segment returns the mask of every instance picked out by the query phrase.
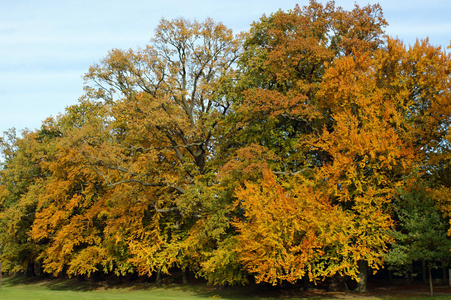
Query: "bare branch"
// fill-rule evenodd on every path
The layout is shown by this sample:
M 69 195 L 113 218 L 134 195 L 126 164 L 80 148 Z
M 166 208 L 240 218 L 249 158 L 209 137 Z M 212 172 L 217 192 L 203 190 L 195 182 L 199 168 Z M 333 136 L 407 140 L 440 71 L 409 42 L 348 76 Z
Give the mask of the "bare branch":
M 183 194 L 187 193 L 185 189 L 173 183 L 169 182 L 158 182 L 154 183 L 145 181 L 137 178 L 132 178 L 126 179 L 119 181 L 113 182 L 106 176 L 102 172 L 97 166 L 108 168 L 107 169 L 120 171 L 128 174 L 132 176 L 139 176 L 140 174 L 133 172 L 126 168 L 119 166 L 115 166 L 108 164 L 96 158 L 97 162 L 91 164 L 95 169 L 103 178 L 105 182 L 108 187 L 113 187 L 121 184 L 130 183 L 138 183 L 144 186 L 149 187 L 169 187 L 174 189 L 178 191 Z
M 165 213 L 178 210 L 176 207 L 174 207 L 163 209 L 157 208 L 157 207 L 155 204 L 154 207 L 155 211 L 161 213 Z
M 130 179 L 127 179 L 119 181 L 113 183 L 109 180 L 110 183 L 107 184 L 108 187 L 111 187 L 127 183 L 138 183 L 144 186 L 149 187 L 163 187 L 168 186 L 167 184 L 163 183 L 150 183 L 134 178 Z

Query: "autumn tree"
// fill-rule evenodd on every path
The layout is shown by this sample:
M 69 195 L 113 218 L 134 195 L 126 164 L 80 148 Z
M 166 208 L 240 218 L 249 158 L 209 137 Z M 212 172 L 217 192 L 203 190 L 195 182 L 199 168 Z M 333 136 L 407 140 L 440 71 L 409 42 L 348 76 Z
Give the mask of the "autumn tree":
M 277 182 L 274 174 L 266 170 L 260 183 L 247 182 L 240 188 L 236 190 L 236 205 L 243 210 L 243 218 L 237 219 L 234 224 L 238 231 L 236 252 L 245 269 L 255 276 L 256 282 L 267 282 L 274 285 L 285 282 L 294 283 L 303 278 L 314 281 L 327 277 L 337 272 L 356 276 L 351 257 L 360 245 L 352 244 L 352 239 L 359 230 L 355 226 L 353 216 L 332 203 L 330 198 L 317 191 L 313 183 L 298 176 L 282 183 Z
M 107 210 L 105 191 L 102 177 L 94 170 L 88 167 L 85 157 L 76 151 L 73 146 L 74 134 L 80 128 L 97 124 L 103 123 L 104 117 L 101 107 L 95 104 L 86 102 L 66 108 L 66 114 L 42 124 L 41 131 L 52 132 L 59 137 L 52 142 L 52 156 L 42 159 L 39 165 L 46 172 L 47 176 L 38 189 L 34 190 L 33 197 L 37 203 L 35 218 L 29 234 L 32 241 L 46 244 L 40 255 L 43 263 L 45 272 L 55 275 L 85 275 L 89 276 L 96 271 L 112 272 L 114 263 L 114 271 L 122 270 L 125 259 L 118 259 L 106 245 L 108 241 L 104 233 Z
M 225 91 L 235 78 L 234 63 L 239 54 L 240 43 L 224 25 L 215 23 L 209 19 L 201 23 L 178 19 L 173 21 L 162 20 L 150 45 L 143 49 L 125 51 L 113 50 L 101 64 L 92 67 L 86 77 L 88 85 L 86 95 L 80 99 L 80 104 L 68 108 L 65 114 L 46 123 L 30 140 L 41 141 L 47 155 L 42 156 L 36 151 L 32 165 L 47 174 L 38 184 L 30 183 L 25 185 L 34 204 L 28 226 L 32 224 L 30 231 L 23 229 L 24 239 L 35 244 L 45 244 L 39 256 L 45 264 L 45 271 L 53 274 L 90 275 L 97 271 L 122 275 L 136 270 L 141 274 L 168 272 L 169 267 L 176 265 L 186 269 L 189 263 L 199 267 L 195 253 L 185 253 L 196 248 L 189 246 L 189 228 L 202 228 L 203 220 L 216 209 L 206 200 L 199 201 L 199 187 L 210 187 L 215 169 L 208 165 L 216 150 L 218 124 L 228 112 L 231 104 L 225 96 Z M 26 199 L 19 194 L 19 202 Z M 13 217 L 9 210 L 6 215 Z
M 115 224 L 108 227 L 109 232 L 124 244 L 131 263 L 142 274 L 150 274 L 157 270 L 167 270 L 173 264 L 185 268 L 183 248 L 174 246 L 198 220 L 202 214 L 199 210 L 181 212 L 180 206 L 190 207 L 183 202 L 192 200 L 186 196 L 191 188 L 196 189 L 196 182 L 207 186 L 212 179 L 209 174 L 216 171 L 209 164 L 215 154 L 218 141 L 216 131 L 219 123 L 229 111 L 232 102 L 225 96 L 226 87 L 235 79 L 234 65 L 240 50 L 240 40 L 235 38 L 228 28 L 209 19 L 203 22 L 193 22 L 183 19 L 170 21 L 162 19 L 150 44 L 143 49 L 125 51 L 114 49 L 101 63 L 90 68 L 85 77 L 87 85 L 84 101 L 101 105 L 105 113 L 102 121 L 84 125 L 72 131 L 71 148 L 85 158 L 86 166 L 97 172 L 109 190 L 106 196 L 113 203 Z
M 377 269 L 383 265 L 383 255 L 387 250 L 391 239 L 387 232 L 391 225 L 390 204 L 397 187 L 402 180 L 402 176 L 409 173 L 415 161 L 415 153 L 411 144 L 403 138 L 406 132 L 402 125 L 405 120 L 392 99 L 384 97 L 383 89 L 378 87 L 374 65 L 378 62 L 373 60 L 370 53 L 357 53 L 353 56 L 348 56 L 338 59 L 327 69 L 321 89 L 317 95 L 322 98 L 321 104 L 331 110 L 332 130 L 325 127 L 316 145 L 330 156 L 330 162 L 325 162 L 318 172 L 317 177 L 324 185 L 324 191 L 336 200 L 337 204 L 352 212 L 361 231 L 356 241 L 360 246 L 358 252 L 359 259 L 355 263 L 360 265 L 360 273 L 365 276 L 366 270 L 364 265 L 368 264 L 372 269 Z M 365 286 L 359 285 L 360 289 L 364 290 Z M 367 280 L 363 275 L 361 281 Z
M 34 275 L 34 264 L 38 259 L 43 246 L 29 240 L 29 231 L 35 219 L 37 200 L 33 195 L 39 188 L 47 176 L 46 172 L 40 166 L 41 161 L 51 154 L 48 145 L 49 141 L 55 139 L 52 135 L 44 131 L 36 132 L 24 131 L 21 137 L 16 136 L 16 131 L 13 129 L 4 133 L 4 137 L 1 142 L 2 160 L 2 168 L 0 172 L 0 243 L 2 247 L 1 254 L 4 272 L 14 273 L 26 270 L 27 276 Z
M 403 122 L 397 125 L 404 141 L 411 144 L 415 152 L 415 161 L 416 169 L 408 179 L 404 188 L 400 190 L 394 201 L 395 218 L 398 223 L 393 234 L 396 238 L 397 242 L 387 257 L 390 264 L 399 267 L 404 267 L 414 260 L 422 260 L 427 264 L 434 260 L 442 260 L 443 254 L 449 243 L 443 230 L 443 226 L 449 219 L 449 205 L 450 185 L 448 173 L 449 167 L 449 155 L 450 151 L 448 142 L 451 111 L 450 103 L 450 55 L 446 53 L 439 47 L 431 45 L 427 39 L 418 41 L 413 45 L 407 47 L 401 41 L 388 39 L 386 51 L 375 52 L 377 81 L 385 96 L 391 99 L 403 118 Z
M 376 136 L 378 131 L 388 128 L 384 114 L 392 109 L 387 103 L 380 107 L 375 104 L 370 106 L 367 111 L 361 111 L 356 118 L 346 120 L 345 116 L 349 111 L 336 111 L 322 104 L 328 86 L 332 77 L 330 65 L 342 57 L 354 57 L 374 51 L 383 46 L 383 28 L 386 24 L 379 6 L 356 7 L 350 12 L 336 7 L 332 1 L 325 6 L 312 0 L 308 6 L 287 12 L 279 11 L 254 23 L 244 45 L 245 50 L 240 61 L 242 73 L 238 87 L 241 93 L 234 103 L 234 113 L 229 116 L 229 137 L 226 141 L 224 156 L 230 159 L 224 168 L 227 174 L 234 174 L 233 168 L 239 172 L 245 166 L 256 166 L 257 174 L 253 174 L 255 184 L 263 185 L 261 168 L 252 161 L 260 161 L 260 166 L 269 166 L 273 173 L 280 176 L 301 176 L 300 184 L 308 179 L 325 191 L 318 199 L 330 199 L 332 205 L 352 216 L 354 228 L 364 234 L 373 225 L 380 234 L 391 225 L 389 216 L 375 208 L 387 200 L 386 190 L 382 189 L 381 193 L 364 188 L 368 194 L 356 194 L 350 197 L 362 204 L 374 196 L 382 202 L 368 204 L 357 211 L 347 209 L 353 204 L 344 205 L 327 186 L 343 186 L 343 191 L 347 190 L 343 182 L 335 181 L 332 174 L 336 171 L 340 173 L 354 163 L 354 155 L 365 155 L 361 151 L 378 151 L 369 149 L 354 150 L 348 155 L 349 164 L 340 165 L 341 171 L 328 169 L 333 163 L 337 168 L 339 158 L 334 157 L 336 153 L 346 152 L 349 145 L 340 144 L 353 135 L 356 140 L 363 137 L 365 142 Z M 389 236 L 367 238 L 375 242 L 362 253 L 358 252 L 367 241 L 348 240 L 341 245 L 350 252 L 340 257 L 339 252 L 330 251 L 323 261 L 329 260 L 330 266 L 321 272 L 322 276 L 331 276 L 335 274 L 350 275 L 357 278 L 359 260 L 367 260 L 374 267 L 382 265 L 381 256 L 374 253 L 385 249 Z M 277 272 L 273 270 L 271 274 L 259 275 L 258 279 L 274 283 L 283 280 L 283 271 Z M 400 144 L 396 134 L 379 138 L 389 138 L 390 143 L 379 146 L 390 148 L 382 151 L 389 152 Z M 380 215 L 379 219 L 367 227 L 357 225 L 373 213 Z M 277 256 L 255 265 L 255 269 L 277 265 Z M 352 101 L 357 102 L 357 97 L 364 96 L 369 100 L 360 104 L 363 108 L 377 92 L 372 90 L 371 95 L 355 95 Z M 359 178 L 365 171 L 360 174 L 354 174 L 356 180 L 372 181 L 364 184 L 371 185 L 379 179 Z M 248 217 L 264 213 L 253 211 L 252 206 L 247 206 L 245 211 Z M 342 89 L 334 85 L 329 89 L 343 96 Z M 367 123 L 368 132 L 357 130 L 362 122 Z M 365 113 L 371 113 L 367 120 L 363 120 Z M 238 157 L 238 153 L 252 154 Z M 250 221 L 243 217 L 243 225 Z M 261 201 L 267 201 L 261 194 Z M 324 178 L 332 178 L 325 183 Z M 251 256 L 251 252 L 241 255 Z M 298 274 L 298 279 L 306 275 Z M 356 74 L 352 69 L 349 74 Z M 297 277 L 290 277 L 292 282 Z M 392 159 L 388 164 L 395 163 Z M 256 202 L 258 197 L 252 197 Z
M 332 65 L 327 66 L 319 89 L 316 95 L 319 107 L 323 106 L 329 109 L 331 123 L 325 125 L 321 132 L 298 142 L 327 155 L 327 159 L 319 162 L 315 156 L 308 157 L 302 162 L 310 168 L 301 173 L 272 171 L 276 174 L 287 176 L 297 175 L 297 185 L 289 177 L 279 180 L 290 189 L 269 191 L 266 182 L 269 178 L 253 185 L 246 183 L 247 191 L 252 192 L 248 197 L 242 189 L 238 189 L 239 199 L 246 202 L 252 201 L 252 205 L 244 205 L 244 219 L 237 225 L 242 235 L 238 235 L 238 239 L 246 238 L 246 243 L 251 244 L 250 240 L 254 239 L 265 245 L 265 239 L 272 239 L 270 234 L 262 240 L 250 234 L 270 230 L 264 226 L 289 229 L 293 225 L 301 236 L 307 230 L 290 218 L 288 213 L 282 218 L 289 219 L 285 225 L 276 225 L 280 222 L 275 218 L 264 221 L 266 217 L 274 215 L 277 210 L 275 206 L 284 198 L 299 192 L 302 185 L 306 190 L 309 185 L 312 191 L 298 198 L 327 204 L 335 211 L 341 212 L 341 218 L 349 218 L 346 229 L 338 226 L 335 230 L 344 234 L 347 238 L 336 240 L 337 248 L 330 249 L 329 244 L 317 243 L 302 263 L 302 267 L 291 267 L 277 269 L 279 253 L 285 253 L 292 245 L 302 245 L 302 240 L 293 241 L 290 237 L 280 246 L 282 250 L 266 251 L 267 261 L 251 259 L 253 266 L 252 271 L 257 273 L 260 280 L 276 283 L 282 280 L 296 281 L 308 274 L 312 280 L 320 276 L 348 275 L 359 281 L 359 289 L 365 290 L 366 274 L 368 266 L 375 270 L 383 266 L 383 259 L 393 238 L 387 233 L 393 224 L 390 212 L 390 203 L 403 174 L 408 174 L 414 157 L 411 146 L 402 140 L 402 129 L 394 127 L 403 121 L 403 117 L 395 108 L 392 102 L 383 96 L 383 91 L 378 87 L 371 56 L 365 52 L 336 59 Z M 240 253 L 245 257 L 252 257 L 256 250 L 241 244 Z M 311 210 L 310 220 L 320 220 L 324 207 Z M 312 240 L 323 239 L 321 230 L 315 228 L 310 234 Z M 340 225 L 325 223 L 316 226 L 327 228 Z M 290 268 L 297 269 L 300 273 L 288 276 Z M 330 242 L 339 237 L 334 234 L 326 240 Z M 279 199 L 273 203 L 264 204 L 272 198 Z M 315 262 L 315 267 L 306 268 L 311 262 Z M 296 207 L 302 207 L 306 204 L 296 202 Z M 315 253 L 322 253 L 321 258 L 315 258 Z M 274 178 L 268 186 L 275 186 Z M 256 190 L 260 184 L 263 193 Z M 338 216 L 329 220 L 339 220 Z M 273 245 L 280 244 L 274 240 Z M 275 196 L 268 196 L 275 192 Z
M 240 59 L 241 74 L 239 88 L 241 96 L 234 101 L 234 114 L 230 115 L 229 142 L 225 155 L 234 155 L 233 150 L 255 143 L 274 151 L 282 158 L 278 172 L 297 172 L 304 169 L 306 156 L 317 155 L 319 160 L 324 160 L 320 153 L 311 153 L 308 148 L 302 148 L 298 141 L 311 134 L 316 134 L 327 120 L 318 109 L 316 95 L 325 70 L 325 63 L 329 63 L 337 57 L 357 51 L 373 51 L 382 45 L 383 28 L 386 24 L 379 5 L 362 7 L 357 6 L 351 11 L 346 11 L 330 2 L 324 5 L 311 0 L 308 6 L 302 7 L 297 6 L 288 12 L 279 11 L 268 16 L 264 16 L 252 25 L 250 32 L 244 43 L 244 52 Z
M 207 172 L 206 162 L 212 153 L 215 139 L 214 130 L 221 117 L 227 113 L 231 103 L 225 98 L 221 89 L 221 82 L 233 79 L 233 65 L 238 55 L 240 43 L 224 25 L 215 23 L 209 19 L 201 23 L 180 19 L 169 21 L 163 19 L 155 32 L 155 36 L 151 41 L 151 45 L 137 51 L 112 50 L 108 57 L 99 65 L 92 66 L 85 78 L 92 87 L 87 88 L 87 96 L 103 101 L 111 106 L 112 128 L 116 131 L 114 136 L 128 151 L 127 156 L 148 156 L 149 163 L 158 155 L 174 157 L 175 163 L 190 177 Z M 135 174 L 124 167 L 113 169 L 129 177 L 131 181 L 142 181 L 141 184 L 150 181 Z M 169 179 L 156 181 L 151 184 L 159 186 L 167 186 L 182 194 L 184 189 Z M 104 159 L 98 159 L 107 167 L 113 165 Z M 151 177 L 144 172 L 140 172 L 141 176 Z M 168 163 L 173 164 L 170 157 Z
M 378 84 L 386 97 L 391 99 L 403 117 L 403 123 L 398 125 L 403 128 L 403 139 L 414 147 L 416 154 L 416 163 L 421 171 L 421 179 L 426 183 L 420 183 L 431 187 L 437 205 L 447 218 L 450 218 L 448 200 L 450 193 L 449 169 L 450 165 L 449 131 L 451 119 L 451 101 L 450 70 L 451 56 L 438 47 L 431 45 L 427 40 L 419 40 L 413 45 L 407 47 L 401 41 L 388 39 L 386 50 L 375 53 L 377 62 L 375 65 Z
M 255 143 L 268 152 L 276 154 L 276 162 L 266 159 L 274 174 L 285 176 L 301 175 L 307 180 L 315 180 L 318 187 L 332 202 L 353 216 L 353 222 L 360 233 L 348 245 L 360 245 L 347 254 L 351 262 L 353 275 L 360 274 L 359 289 L 365 290 L 366 270 L 368 265 L 375 269 L 382 267 L 384 255 L 392 239 L 387 233 L 392 223 L 392 199 L 404 176 L 414 167 L 421 165 L 427 176 L 445 173 L 431 162 L 441 160 L 440 167 L 447 161 L 441 153 L 447 150 L 446 136 L 448 131 L 449 114 L 448 59 L 445 53 L 425 42 L 419 42 L 407 50 L 399 41 L 383 38 L 383 28 L 386 24 L 379 6 L 356 7 L 352 12 L 346 12 L 330 3 L 324 6 L 311 0 L 309 6 L 285 13 L 280 11 L 255 23 L 244 45 L 245 49 L 241 60 L 243 73 L 241 79 L 242 98 L 237 98 L 235 113 L 230 116 L 231 124 L 228 130 L 237 133 L 229 140 L 227 155 L 231 158 L 228 166 L 238 166 L 236 153 L 246 153 L 245 148 L 255 149 Z M 255 156 L 242 156 L 238 161 L 247 157 L 255 161 Z M 261 176 L 254 176 L 260 185 Z

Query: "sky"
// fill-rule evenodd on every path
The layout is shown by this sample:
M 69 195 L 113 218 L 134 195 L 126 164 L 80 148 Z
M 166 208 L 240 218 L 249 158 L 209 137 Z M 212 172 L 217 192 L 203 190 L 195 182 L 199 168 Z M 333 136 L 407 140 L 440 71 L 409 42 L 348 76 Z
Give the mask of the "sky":
M 285 10 L 293 9 L 297 3 L 301 6 L 308 5 L 308 0 L 291 1 L 285 0 L 232 0 L 226 1 L 198 0 L 37 0 L 0 0 L 0 133 L 13 127 L 20 133 L 25 128 L 32 130 L 38 129 L 46 118 L 64 112 L 66 106 L 77 104 L 79 99 L 83 94 L 83 76 L 93 64 L 97 63 L 107 55 L 108 51 L 115 48 L 124 49 L 144 47 L 153 35 L 155 29 L 161 18 L 170 19 L 181 17 L 201 21 L 208 17 L 217 22 L 221 22 L 237 33 L 248 30 L 252 22 L 257 20 L 264 14 L 268 15 L 280 9 Z M 422 39 L 428 37 L 431 44 L 446 47 L 451 43 L 451 0 L 335 0 L 336 5 L 348 10 L 352 9 L 355 3 L 361 6 L 378 3 L 382 6 L 385 18 L 389 24 L 385 32 L 392 37 L 396 37 L 404 41 L 407 45 L 415 43 L 417 38 Z

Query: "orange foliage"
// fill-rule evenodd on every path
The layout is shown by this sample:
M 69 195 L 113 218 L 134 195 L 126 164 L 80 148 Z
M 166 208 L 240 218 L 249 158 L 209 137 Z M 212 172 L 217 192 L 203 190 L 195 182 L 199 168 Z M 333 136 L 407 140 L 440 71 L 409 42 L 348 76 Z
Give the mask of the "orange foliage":
M 267 282 L 274 285 L 283 281 L 294 282 L 306 276 L 311 280 L 332 275 L 336 273 L 356 275 L 349 271 L 355 262 L 346 253 L 352 254 L 357 248 L 352 243 L 355 232 L 353 228 L 353 217 L 337 206 L 332 205 L 329 199 L 314 189 L 309 182 L 293 181 L 290 189 L 283 188 L 276 180 L 275 176 L 266 171 L 260 184 L 246 182 L 244 186 L 236 190 L 236 204 L 243 213 L 243 219 L 237 219 L 234 223 L 238 231 L 238 244 L 236 250 L 239 259 L 243 264 L 245 269 L 255 276 L 257 282 Z

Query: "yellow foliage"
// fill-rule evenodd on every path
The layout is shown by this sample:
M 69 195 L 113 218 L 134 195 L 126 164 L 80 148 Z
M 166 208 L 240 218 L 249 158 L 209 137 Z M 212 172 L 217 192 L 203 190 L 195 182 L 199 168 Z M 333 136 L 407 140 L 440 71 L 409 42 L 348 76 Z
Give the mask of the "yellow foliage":
M 238 231 L 238 244 L 236 250 L 239 259 L 243 264 L 246 270 L 255 275 L 257 282 L 268 282 L 274 285 L 283 281 L 293 282 L 306 276 L 313 280 L 340 272 L 353 276 L 347 269 L 355 265 L 356 261 L 350 267 L 347 261 L 337 261 L 331 264 L 333 257 L 340 259 L 340 253 L 328 252 L 330 248 L 338 247 L 342 251 L 353 252 L 347 248 L 352 247 L 353 234 L 352 229 L 353 220 L 352 216 L 341 210 L 340 206 L 333 206 L 328 198 L 301 181 L 293 181 L 291 190 L 283 189 L 271 173 L 265 172 L 264 177 L 260 184 L 247 182 L 244 186 L 236 190 L 236 205 L 243 210 L 244 216 L 243 220 L 237 219 L 234 223 Z M 325 261 L 329 263 L 320 263 Z

